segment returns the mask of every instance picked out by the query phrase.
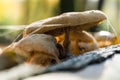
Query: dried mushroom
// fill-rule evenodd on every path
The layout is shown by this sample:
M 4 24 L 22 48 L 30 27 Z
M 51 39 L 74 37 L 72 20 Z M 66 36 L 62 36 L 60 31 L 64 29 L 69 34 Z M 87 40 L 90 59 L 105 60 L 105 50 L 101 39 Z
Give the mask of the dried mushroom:
M 37 33 L 41 34 L 42 33 L 49 34 L 54 36 L 58 36 L 64 33 L 65 33 L 65 36 L 63 44 L 64 48 L 64 54 L 65 54 L 69 53 L 70 49 L 69 51 L 69 44 L 70 42 L 69 35 L 72 31 L 74 32 L 78 31 L 82 31 L 90 28 L 98 24 L 102 21 L 106 19 L 106 15 L 102 12 L 97 10 L 90 10 L 92 11 L 78 12 L 71 12 L 65 13 L 61 15 L 54 17 L 38 21 L 31 24 L 26 27 L 23 34 L 24 37 L 30 34 L 34 34 Z
M 21 40 L 15 43 L 14 47 L 14 51 L 18 54 L 22 56 L 26 56 L 27 60 L 28 63 L 37 64 L 39 64 L 45 66 L 51 64 L 53 62 L 58 63 L 61 61 L 58 59 L 59 53 L 57 49 L 56 44 L 54 37 L 50 36 L 51 35 L 39 34 L 34 34 L 32 35 L 31 35 L 21 39 Z
M 49 66 L 47 65 L 58 63 L 60 62 L 59 58 L 59 54 L 60 55 L 58 50 L 57 47 L 56 39 L 52 36 L 44 34 L 34 34 L 23 38 L 17 42 L 13 43 L 5 48 L 4 48 L 0 57 L 4 57 L 4 55 L 10 58 L 10 60 L 14 61 L 10 64 L 15 63 L 16 63 L 16 64 L 21 62 L 25 62 L 24 61 L 28 63 L 33 64 L 44 66 Z M 9 66 L 7 64 L 9 63 L 6 63 L 5 66 Z M 0 59 L 0 62 L 2 62 L 4 61 Z M 6 61 L 8 60 L 6 59 L 5 59 Z
M 106 15 L 102 12 L 97 10 L 90 10 L 92 11 L 76 12 L 71 12 L 65 13 L 55 17 L 53 17 L 46 19 L 38 21 L 35 22 L 31 24 L 26 27 L 23 33 L 23 36 L 26 36 L 30 34 L 37 33 L 41 34 L 44 33 L 56 36 L 56 35 L 60 35 L 60 34 L 64 33 L 67 28 L 70 28 L 70 31 L 76 30 L 80 30 L 80 31 L 88 29 L 91 27 L 94 27 L 92 26 L 96 25 L 102 21 L 106 19 Z
M 82 49 L 81 50 L 81 46 L 85 45 L 80 43 L 85 41 L 83 40 L 87 40 L 90 44 L 90 42 L 94 44 L 95 44 L 95 41 L 92 36 L 87 34 L 89 33 L 82 31 L 88 29 L 98 24 L 106 19 L 106 15 L 102 12 L 97 10 L 90 10 L 92 11 L 78 12 L 73 12 L 65 13 L 61 15 L 54 17 L 38 21 L 31 24 L 26 27 L 23 32 L 23 38 L 20 40 L 12 44 L 6 48 L 5 48 L 3 52 L 7 53 L 11 52 L 12 53 L 18 54 L 27 58 L 27 63 L 29 63 L 41 65 L 46 66 L 53 63 L 58 63 L 61 61 L 58 59 L 62 59 L 62 57 L 64 57 L 68 54 L 70 53 L 70 46 L 74 46 L 74 42 L 71 41 L 74 41 L 75 41 L 75 46 L 77 46 L 76 50 L 74 51 L 75 50 L 71 51 L 78 55 L 79 53 L 84 52 L 82 47 Z M 57 44 L 55 38 L 53 38 L 62 34 L 64 34 L 63 43 L 63 47 L 59 44 Z M 77 50 L 78 47 L 81 51 L 81 52 Z M 75 35 L 78 37 L 74 38 L 74 36 Z M 71 43 L 71 45 L 70 45 L 70 41 Z M 88 45 L 86 44 L 85 44 L 86 46 Z M 80 36 L 77 36 L 78 35 Z
M 71 47 L 71 52 L 76 55 L 82 54 L 86 52 L 94 50 L 99 48 L 98 44 L 95 38 L 89 33 L 85 31 L 77 31 L 75 32 L 71 32 L 70 41 L 71 39 L 70 49 Z

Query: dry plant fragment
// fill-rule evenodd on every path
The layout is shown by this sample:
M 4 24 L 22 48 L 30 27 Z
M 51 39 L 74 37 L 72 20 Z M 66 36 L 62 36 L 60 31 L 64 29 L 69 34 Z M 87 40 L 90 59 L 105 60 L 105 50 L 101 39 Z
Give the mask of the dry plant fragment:
M 24 56 L 27 58 L 27 62 L 29 63 L 41 65 L 46 66 L 50 64 L 51 64 L 51 63 L 53 60 L 57 63 L 59 63 L 59 58 L 58 60 L 59 53 L 57 49 L 55 41 L 53 37 L 49 35 L 41 34 L 35 34 L 31 35 L 21 39 L 21 40 L 16 43 L 15 44 L 14 49 L 17 54 Z

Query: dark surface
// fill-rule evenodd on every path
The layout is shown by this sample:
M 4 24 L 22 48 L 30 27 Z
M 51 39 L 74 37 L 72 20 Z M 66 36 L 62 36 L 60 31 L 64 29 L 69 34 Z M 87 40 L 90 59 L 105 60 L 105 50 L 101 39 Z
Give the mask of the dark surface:
M 120 45 L 113 45 L 115 46 L 111 46 L 109 47 L 103 48 L 93 51 L 86 53 L 82 55 L 68 60 L 60 64 L 48 67 L 46 71 L 42 72 L 45 73 L 59 71 L 75 71 L 85 68 L 85 67 L 93 64 L 97 64 L 101 63 L 110 58 L 114 56 L 112 55 L 119 54 L 120 54 Z

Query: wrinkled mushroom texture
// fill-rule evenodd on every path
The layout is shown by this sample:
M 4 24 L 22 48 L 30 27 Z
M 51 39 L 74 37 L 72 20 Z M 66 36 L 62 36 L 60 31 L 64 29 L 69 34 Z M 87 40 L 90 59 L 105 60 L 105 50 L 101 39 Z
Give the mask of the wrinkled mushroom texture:
M 15 52 L 28 58 L 27 62 L 32 63 L 45 65 L 49 65 L 46 63 L 50 63 L 51 60 L 55 60 L 58 64 L 59 60 L 58 57 L 59 53 L 56 47 L 56 45 L 54 37 L 50 36 L 51 35 L 39 34 L 35 34 L 28 36 L 24 38 L 23 38 L 15 44 L 14 48 Z

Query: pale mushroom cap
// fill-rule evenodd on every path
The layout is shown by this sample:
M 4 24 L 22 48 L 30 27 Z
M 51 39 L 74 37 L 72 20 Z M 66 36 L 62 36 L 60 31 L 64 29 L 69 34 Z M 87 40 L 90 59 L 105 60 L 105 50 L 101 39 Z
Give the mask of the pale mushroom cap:
M 58 51 L 55 45 L 55 43 L 52 36 L 43 34 L 34 34 L 32 35 L 31 35 L 21 39 L 21 40 L 15 43 L 14 48 L 15 52 L 21 55 L 28 57 L 30 56 L 32 52 L 36 52 L 40 54 L 43 52 L 49 55 L 51 55 L 55 57 L 59 55 Z
M 72 12 L 64 13 L 59 16 L 58 16 L 51 18 L 46 19 L 41 22 L 43 22 L 42 25 L 51 24 L 62 24 L 72 26 L 76 26 L 85 24 L 90 23 L 101 21 L 106 19 L 106 17 L 105 13 L 101 12 L 103 11 L 95 10 L 89 10 L 91 11 L 77 12 Z
M 55 17 L 53 17 L 46 19 L 35 22 L 31 24 L 26 27 L 23 34 L 25 35 L 23 36 L 25 36 L 31 33 L 31 32 L 36 33 L 41 33 L 39 34 L 45 33 L 54 35 L 58 35 L 62 33 L 64 33 L 64 29 L 68 27 L 70 27 L 71 30 L 77 30 L 75 29 L 83 30 L 88 29 L 95 25 L 96 25 L 100 22 L 108 18 L 106 16 L 103 12 L 96 10 L 89 10 L 91 11 L 77 12 L 71 12 L 65 13 Z M 36 30 L 37 29 L 39 30 Z

